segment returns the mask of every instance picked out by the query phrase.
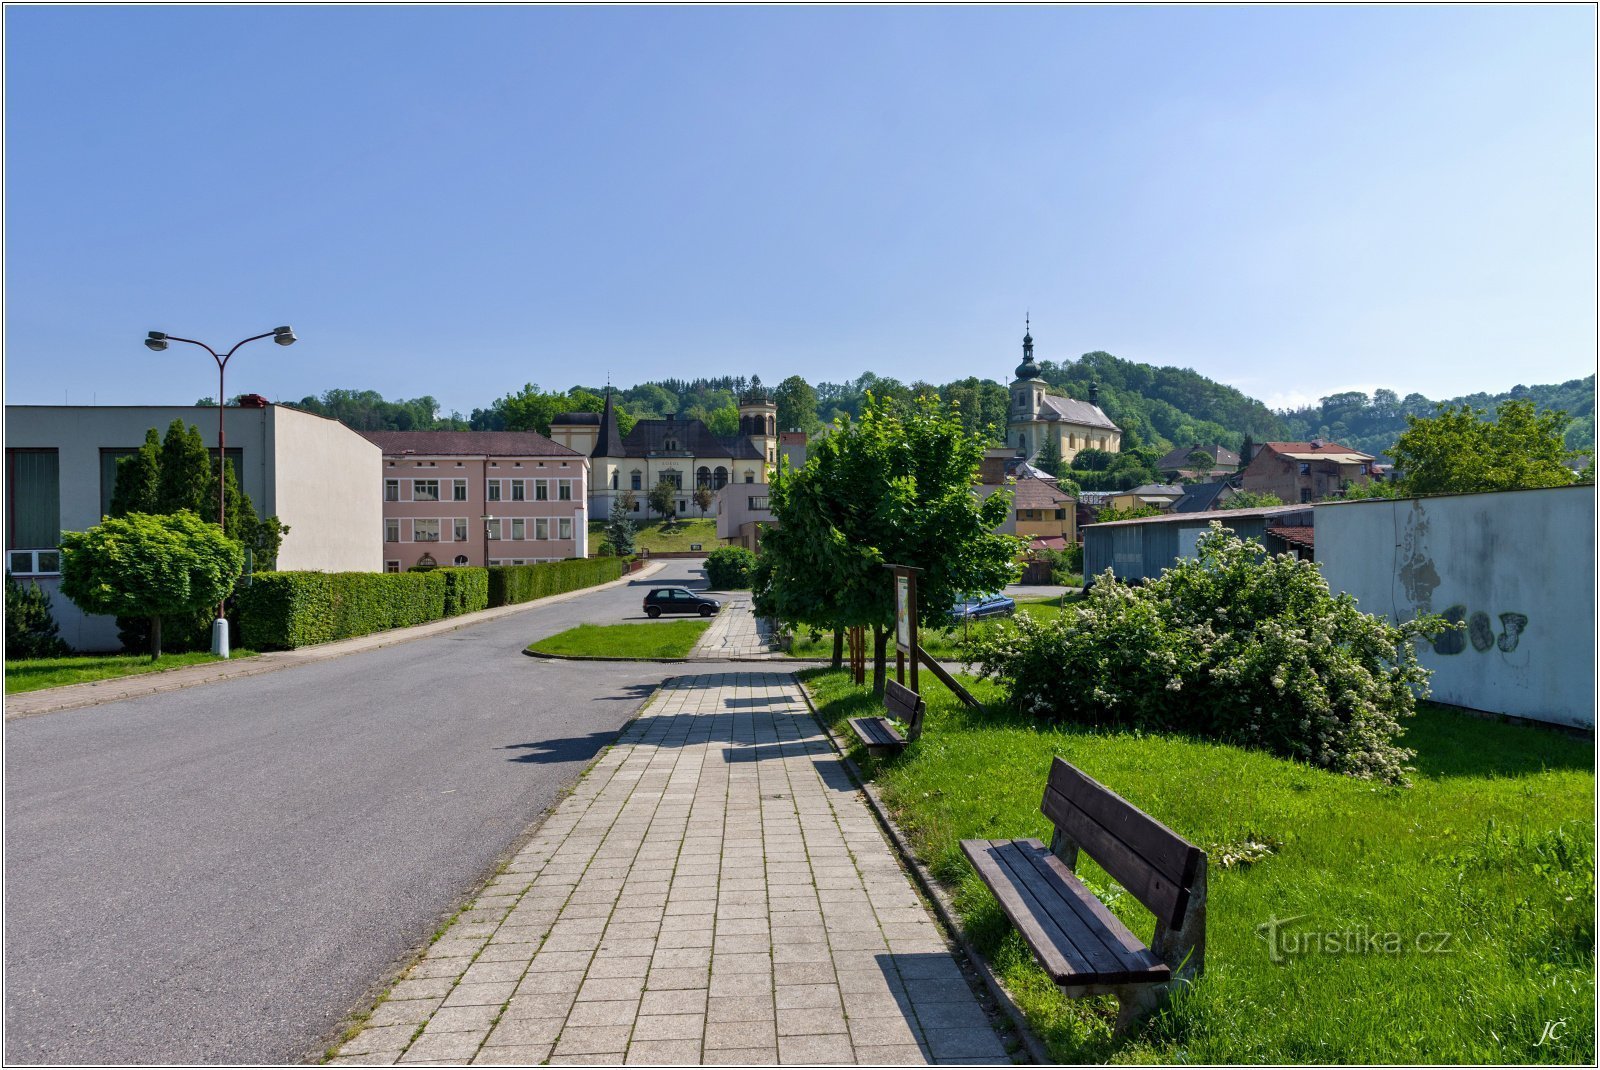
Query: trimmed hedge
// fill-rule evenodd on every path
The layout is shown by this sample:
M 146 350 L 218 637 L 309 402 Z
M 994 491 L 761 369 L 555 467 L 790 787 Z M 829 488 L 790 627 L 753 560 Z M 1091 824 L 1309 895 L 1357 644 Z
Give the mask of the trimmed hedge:
M 488 605 L 495 606 L 514 604 L 597 585 L 620 578 L 627 570 L 626 558 L 579 558 L 525 565 L 493 566 L 488 569 Z
M 711 590 L 723 591 L 749 589 L 752 584 L 752 575 L 756 562 L 756 556 L 749 550 L 742 547 L 723 547 L 711 552 L 705 559 L 705 571 Z
M 489 580 L 487 570 L 480 567 L 450 567 L 436 570 L 445 578 L 445 600 L 444 615 L 448 617 L 481 610 L 488 607 Z
M 442 569 L 429 572 L 371 573 L 268 572 L 256 574 L 250 586 L 237 593 L 242 647 L 256 650 L 289 649 L 438 620 L 446 615 L 447 577 Z

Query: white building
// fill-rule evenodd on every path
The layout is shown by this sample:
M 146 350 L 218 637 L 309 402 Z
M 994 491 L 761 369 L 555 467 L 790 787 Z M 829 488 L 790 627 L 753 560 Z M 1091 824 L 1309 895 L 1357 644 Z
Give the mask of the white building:
M 79 650 L 117 650 L 116 626 L 111 617 L 87 617 L 58 593 L 60 532 L 94 527 L 108 510 L 118 460 L 137 451 L 151 427 L 163 434 L 174 419 L 197 426 L 207 442 L 215 442 L 219 410 L 213 406 L 6 406 L 6 564 L 15 578 L 36 581 L 49 593 L 63 639 Z M 291 529 L 284 539 L 276 566 L 282 570 L 377 571 L 383 569 L 382 453 L 377 446 L 334 420 L 271 404 L 262 408 L 229 407 L 226 411 L 227 448 L 241 487 L 261 516 L 276 515 Z

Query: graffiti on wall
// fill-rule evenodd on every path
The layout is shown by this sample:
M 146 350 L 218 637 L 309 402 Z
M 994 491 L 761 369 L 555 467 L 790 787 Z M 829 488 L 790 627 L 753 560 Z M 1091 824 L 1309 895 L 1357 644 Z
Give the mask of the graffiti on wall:
M 1527 615 L 1517 612 L 1506 612 L 1499 614 L 1501 630 L 1497 636 L 1489 614 L 1480 610 L 1469 614 L 1466 606 L 1458 604 L 1446 608 L 1441 615 L 1454 625 L 1466 624 L 1465 630 L 1458 628 L 1440 634 L 1431 641 L 1435 652 L 1442 655 L 1455 655 L 1463 653 L 1469 643 L 1477 652 L 1486 652 L 1496 648 L 1505 654 L 1516 651 L 1529 621 Z

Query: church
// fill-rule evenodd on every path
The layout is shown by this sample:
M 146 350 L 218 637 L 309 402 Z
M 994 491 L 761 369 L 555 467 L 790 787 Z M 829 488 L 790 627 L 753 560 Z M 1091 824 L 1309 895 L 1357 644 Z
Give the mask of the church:
M 1023 338 L 1023 361 L 1015 370 L 1015 379 L 1010 386 L 1011 400 L 1006 439 L 1007 445 L 1015 447 L 1019 456 L 1031 463 L 1048 442 L 1054 441 L 1064 464 L 1070 463 L 1080 450 L 1091 448 L 1113 453 L 1120 452 L 1121 431 L 1098 406 L 1098 388 L 1091 385 L 1090 400 L 1086 401 L 1050 394 L 1033 353 L 1033 341 L 1030 328 Z
M 716 493 L 731 483 L 767 484 L 769 467 L 776 465 L 778 448 L 777 405 L 766 391 L 758 387 L 739 398 L 739 434 L 725 437 L 716 435 L 701 420 L 679 418 L 673 413 L 659 419 L 639 419 L 626 436 L 621 435 L 609 392 L 602 413 L 582 412 L 560 414 L 551 422 L 551 439 L 590 458 L 589 518 L 602 521 L 609 516 L 614 499 L 631 490 L 636 502 L 630 515 L 641 521 L 654 518 L 646 497 L 657 484 L 665 480 L 677 489 L 676 510 L 680 518 L 700 515 L 691 497 L 701 485 Z M 705 515 L 717 515 L 714 503 Z

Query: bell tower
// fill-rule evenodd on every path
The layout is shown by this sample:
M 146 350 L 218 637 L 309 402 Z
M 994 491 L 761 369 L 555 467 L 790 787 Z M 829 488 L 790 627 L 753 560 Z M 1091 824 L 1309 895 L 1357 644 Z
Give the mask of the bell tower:
M 761 454 L 768 466 L 776 466 L 778 445 L 777 406 L 770 393 L 760 385 L 759 375 L 752 378 L 750 387 L 739 400 L 740 435 L 748 439 Z
M 1010 387 L 1011 401 L 1007 432 L 1007 445 L 1013 447 L 1024 457 L 1030 459 L 1038 454 L 1042 441 L 1041 435 L 1048 432 L 1042 417 L 1047 386 L 1034 356 L 1030 322 L 1025 327 L 1023 342 L 1023 361 L 1015 370 L 1015 378 Z

